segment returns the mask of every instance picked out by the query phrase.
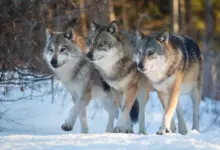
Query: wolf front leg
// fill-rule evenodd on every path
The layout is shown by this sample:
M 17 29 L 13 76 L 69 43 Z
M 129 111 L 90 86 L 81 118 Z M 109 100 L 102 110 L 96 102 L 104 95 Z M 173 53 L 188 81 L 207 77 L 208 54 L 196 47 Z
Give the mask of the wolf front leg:
M 80 113 L 79 118 L 81 126 L 81 133 L 88 133 L 88 128 L 87 117 L 87 113 L 86 108 L 87 107 L 83 108 L 82 112 Z
M 178 102 L 176 109 L 178 121 L 178 129 L 180 134 L 185 135 L 187 132 L 187 130 L 185 122 L 183 117 L 181 108 L 179 103 Z M 161 92 L 157 92 L 159 100 L 160 100 L 163 106 L 164 110 L 166 110 L 168 106 L 169 102 L 169 94 L 168 94 Z M 172 117 L 171 124 L 171 129 L 172 133 L 175 133 L 176 131 L 176 127 L 174 117 Z
M 137 84 L 134 84 L 130 86 L 124 94 L 124 97 L 121 109 L 121 112 L 116 126 L 114 130 L 115 133 L 120 133 L 118 132 L 127 133 L 133 133 L 133 130 L 131 120 L 129 114 L 132 107 L 136 98 L 137 88 Z
M 173 118 L 174 112 L 176 109 L 178 102 L 180 90 L 180 88 L 182 81 L 183 77 L 183 73 L 182 72 L 178 72 L 176 76 L 176 78 L 173 84 L 172 88 L 170 92 L 170 99 L 169 104 L 167 108 L 163 117 L 162 125 L 160 129 L 157 133 L 157 134 L 161 135 L 166 133 L 170 133 L 171 132 L 170 129 L 171 119 Z
M 166 93 L 160 92 L 158 90 L 157 94 L 160 101 L 165 111 L 166 111 L 167 107 L 168 107 L 169 99 L 169 94 L 164 94 Z M 174 118 L 173 116 L 171 123 L 171 130 L 173 133 L 176 132 L 176 127 Z
M 80 112 L 82 116 L 81 115 L 80 120 L 81 124 L 82 122 L 81 127 L 82 127 L 81 131 L 84 132 L 88 132 L 88 128 L 87 121 L 85 121 L 86 118 L 84 110 L 88 104 L 90 100 L 90 92 L 87 92 L 87 93 L 83 95 L 79 100 L 78 98 L 78 102 L 77 100 L 74 105 L 71 109 L 69 113 L 68 117 L 65 122 L 61 127 L 64 131 L 70 131 L 72 130 L 78 115 L 79 115 Z
M 114 128 L 114 119 L 117 117 L 118 113 L 118 109 L 115 99 L 114 99 L 112 94 L 110 91 L 109 94 L 108 92 L 104 98 L 103 97 L 104 101 L 104 107 L 106 111 L 107 111 L 109 116 L 108 121 L 106 128 L 106 130 L 104 131 L 108 132 L 112 132 Z
M 144 83 L 141 87 L 139 87 L 137 96 L 139 104 L 139 113 L 138 117 L 139 127 L 139 133 L 142 134 L 147 134 L 147 132 L 145 128 L 145 108 L 147 103 L 149 99 L 149 95 L 151 90 L 151 86 L 149 81 L 147 81 L 145 85 Z

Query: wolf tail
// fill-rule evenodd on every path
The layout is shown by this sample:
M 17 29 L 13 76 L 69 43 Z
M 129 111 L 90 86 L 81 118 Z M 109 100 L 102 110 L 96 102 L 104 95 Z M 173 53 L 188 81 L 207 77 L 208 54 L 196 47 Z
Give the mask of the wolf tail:
M 135 123 L 138 121 L 139 109 L 139 103 L 137 99 L 136 99 L 131 109 L 130 113 L 130 117 L 132 122 Z

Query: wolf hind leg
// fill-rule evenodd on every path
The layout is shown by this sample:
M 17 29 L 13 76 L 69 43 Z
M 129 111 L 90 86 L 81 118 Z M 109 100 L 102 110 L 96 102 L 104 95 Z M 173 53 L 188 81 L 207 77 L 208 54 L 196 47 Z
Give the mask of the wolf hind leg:
M 192 128 L 194 131 L 194 129 L 198 131 L 199 133 L 199 108 L 201 97 L 201 85 L 197 85 L 193 91 L 192 91 L 191 95 L 193 106 L 193 124 Z

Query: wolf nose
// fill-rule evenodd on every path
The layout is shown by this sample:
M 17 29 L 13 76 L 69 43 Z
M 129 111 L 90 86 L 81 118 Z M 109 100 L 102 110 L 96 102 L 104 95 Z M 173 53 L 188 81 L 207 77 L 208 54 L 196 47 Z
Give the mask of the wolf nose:
M 93 59 L 93 53 L 91 52 L 89 52 L 85 55 L 91 60 Z
M 55 68 L 57 68 L 57 60 L 56 59 L 52 59 L 50 63 L 51 63 L 51 65 Z
M 143 64 L 141 63 L 139 63 L 137 67 L 138 67 L 139 70 L 143 70 L 144 68 Z

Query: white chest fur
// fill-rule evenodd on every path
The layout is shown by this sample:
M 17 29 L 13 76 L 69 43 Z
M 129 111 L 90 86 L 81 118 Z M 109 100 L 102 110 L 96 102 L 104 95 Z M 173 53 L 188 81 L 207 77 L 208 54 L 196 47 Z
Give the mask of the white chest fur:
M 77 66 L 74 66 L 74 64 L 78 63 L 75 60 L 70 60 L 69 62 L 60 67 L 55 70 L 54 71 L 62 83 L 68 90 L 71 94 L 73 96 L 76 98 L 80 96 L 81 92 L 79 91 L 83 91 L 84 87 L 86 84 L 88 76 L 86 76 L 82 79 L 84 80 L 78 80 L 76 77 L 74 80 L 74 71 Z
M 109 80 L 107 80 L 108 84 L 115 89 L 119 91 L 123 92 L 127 89 L 128 85 L 132 80 L 133 78 L 133 74 L 131 73 L 125 76 L 125 77 L 118 80 L 113 80 L 115 81 Z

